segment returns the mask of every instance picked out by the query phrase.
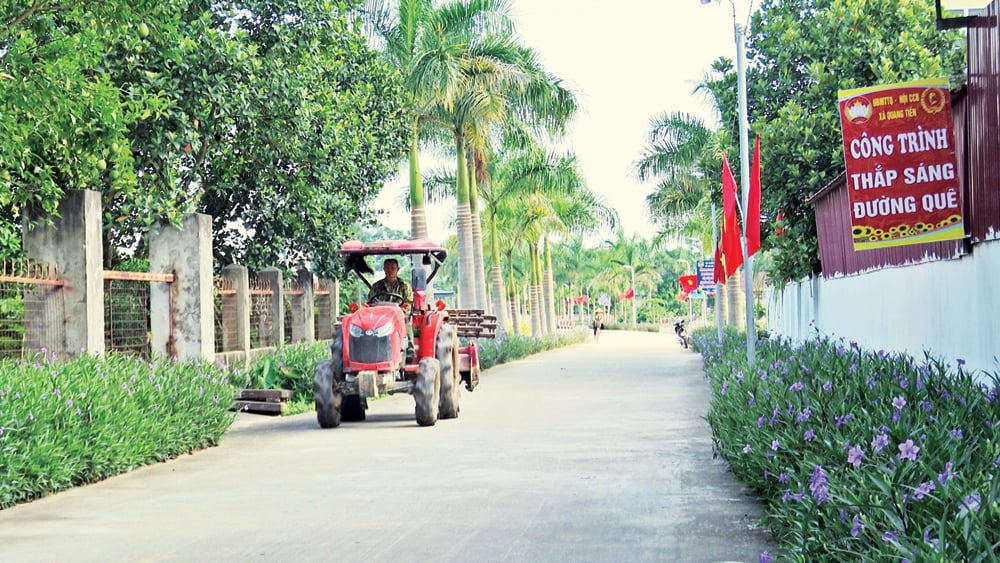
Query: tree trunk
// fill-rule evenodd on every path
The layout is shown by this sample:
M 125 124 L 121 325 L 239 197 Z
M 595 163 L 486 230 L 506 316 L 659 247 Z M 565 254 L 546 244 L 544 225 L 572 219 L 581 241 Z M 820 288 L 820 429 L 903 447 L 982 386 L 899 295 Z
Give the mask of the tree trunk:
M 458 301 L 460 309 L 477 309 L 475 301 L 474 272 L 474 259 L 471 247 L 471 221 L 468 204 L 458 204 L 458 225 L 457 236 L 459 259 L 458 265 L 459 283 L 459 290 Z
M 469 173 L 469 195 L 472 241 L 472 246 L 474 262 L 476 301 L 476 308 L 488 311 L 488 302 L 486 286 L 482 231 L 478 202 L 478 191 L 477 168 L 470 152 L 467 162 Z
M 542 308 L 540 290 L 538 262 L 538 250 L 536 245 L 532 244 L 529 247 L 530 281 L 529 292 L 531 312 L 530 310 L 531 321 L 532 337 L 539 338 L 542 334 Z
M 409 158 L 410 203 L 411 213 L 411 239 L 428 239 L 425 202 L 425 195 L 420 171 L 419 154 L 419 144 L 418 119 L 414 119 L 414 129 L 411 139 Z M 416 271 L 417 267 L 425 271 L 423 277 L 425 280 L 430 274 L 430 270 L 417 259 L 411 259 L 411 271 Z M 434 291 L 432 283 L 428 283 L 425 289 L 425 293 L 428 303 L 434 302 Z
M 497 239 L 498 238 L 495 218 L 490 223 L 491 255 L 493 264 L 491 270 L 492 309 L 497 320 L 497 335 L 506 335 L 509 322 L 508 305 L 505 298 L 505 287 L 503 281 L 500 254 Z
M 551 261 L 551 251 L 548 237 L 546 236 L 544 240 L 545 265 L 543 281 L 543 290 L 544 302 L 546 313 L 546 334 L 556 334 L 556 316 L 554 290 L 554 276 Z
M 458 266 L 459 288 L 458 302 L 461 309 L 476 309 L 476 298 L 474 264 L 474 258 L 472 244 L 472 231 L 469 198 L 468 173 L 464 148 L 464 138 L 459 134 L 456 138 L 457 162 L 457 235 L 459 262 Z

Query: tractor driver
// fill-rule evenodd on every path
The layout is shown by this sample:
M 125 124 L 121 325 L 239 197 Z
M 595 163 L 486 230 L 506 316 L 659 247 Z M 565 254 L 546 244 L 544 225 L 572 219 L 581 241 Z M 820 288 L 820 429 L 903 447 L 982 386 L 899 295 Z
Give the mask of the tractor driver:
M 398 277 L 399 267 L 397 258 L 386 258 L 383 264 L 384 278 L 373 283 L 368 295 L 368 303 L 376 301 L 398 303 L 408 314 L 410 310 L 414 299 L 414 294 L 408 283 L 404 280 Z
M 376 301 L 398 303 L 405 313 L 410 313 L 414 299 L 414 294 L 409 284 L 404 280 L 398 277 L 399 267 L 398 260 L 394 258 L 386 258 L 383 263 L 384 278 L 373 283 L 370 289 L 367 301 L 370 304 Z M 414 358 L 414 337 L 412 325 L 408 322 L 406 326 L 407 330 L 405 346 L 405 355 L 408 362 Z

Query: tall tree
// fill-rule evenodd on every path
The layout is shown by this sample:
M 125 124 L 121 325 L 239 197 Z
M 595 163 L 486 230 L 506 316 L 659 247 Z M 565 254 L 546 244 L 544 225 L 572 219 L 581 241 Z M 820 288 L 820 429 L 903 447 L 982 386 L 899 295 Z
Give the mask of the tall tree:
M 509 151 L 495 155 L 489 162 L 490 182 L 482 191 L 486 221 L 491 233 L 490 247 L 493 251 L 494 270 L 492 275 L 494 296 L 502 290 L 499 262 L 503 241 L 517 240 L 519 235 L 530 226 L 537 229 L 539 237 L 544 239 L 542 293 L 545 306 L 546 332 L 555 331 L 553 272 L 549 242 L 551 234 L 591 233 L 603 227 L 613 227 L 617 222 L 617 213 L 585 185 L 575 157 L 547 152 L 538 146 L 528 149 Z M 512 216 L 520 220 L 506 219 Z
M 634 163 L 634 174 L 640 182 L 654 180 L 658 183 L 646 199 L 647 209 L 654 221 L 660 225 L 660 236 L 704 237 L 706 222 L 710 235 L 712 225 L 704 219 L 712 198 L 712 187 L 718 177 L 715 164 L 718 160 L 717 151 L 725 145 L 721 141 L 722 132 L 713 132 L 699 119 L 688 114 L 678 113 L 660 113 L 651 120 L 649 134 L 639 160 Z
M 459 201 L 459 229 L 468 228 L 468 235 L 460 235 L 460 239 L 468 239 L 473 257 L 481 255 L 483 246 L 475 180 L 490 181 L 483 164 L 489 159 L 488 140 L 498 137 L 500 131 L 510 127 L 522 128 L 539 135 L 561 131 L 576 109 L 575 96 L 561 84 L 559 79 L 546 72 L 538 61 L 534 52 L 519 45 L 515 35 L 506 34 L 493 37 L 484 37 L 465 92 L 453 110 L 446 112 L 457 138 L 463 129 L 463 144 L 474 156 L 465 164 L 474 163 L 466 173 L 469 184 L 469 218 L 463 222 L 463 201 Z M 479 287 L 484 285 L 484 274 L 482 264 L 476 264 L 474 257 L 464 283 Z M 459 198 L 463 195 L 463 187 L 458 187 Z
M 107 2 L 35 2 L 21 12 L 1 12 L 15 14 L 0 36 L 0 80 L 16 76 L 16 87 L 0 89 L 0 130 L 8 140 L 0 149 L 0 180 L 10 176 L 11 190 L 0 190 L 0 204 L 7 219 L 26 203 L 52 213 L 65 187 L 102 190 L 108 240 L 106 257 L 111 260 L 115 247 L 134 245 L 147 224 L 196 210 L 215 216 L 217 260 L 225 264 L 239 259 L 254 267 L 312 259 L 320 271 L 330 268 L 337 244 L 360 217 L 398 160 L 406 130 L 400 111 L 404 101 L 399 78 L 374 56 L 362 35 L 347 24 L 345 4 L 291 0 L 242 3 L 175 0 L 160 2 L 111 0 Z
M 218 231 L 239 223 L 243 229 L 226 231 L 235 241 L 229 260 L 239 259 L 253 265 L 281 263 L 290 265 L 302 260 L 311 260 L 318 272 L 335 270 L 338 245 L 350 232 L 352 225 L 362 219 L 387 178 L 395 172 L 410 132 L 401 77 L 369 46 L 362 31 L 351 26 L 345 5 L 304 0 L 254 0 L 224 5 L 230 10 L 224 13 L 226 26 L 245 32 L 260 62 L 259 79 L 252 85 L 250 110 L 238 115 L 231 129 L 232 141 L 221 145 L 214 165 L 205 176 L 205 208 L 211 211 Z

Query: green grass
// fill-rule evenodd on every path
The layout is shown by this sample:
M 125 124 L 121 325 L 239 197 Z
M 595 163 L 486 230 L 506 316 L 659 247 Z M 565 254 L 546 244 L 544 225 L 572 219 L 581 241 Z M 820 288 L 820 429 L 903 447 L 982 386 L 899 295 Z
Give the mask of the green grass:
M 708 418 L 717 450 L 729 463 L 736 476 L 759 494 L 768 509 L 767 523 L 782 546 L 782 559 L 804 561 L 997 561 L 1000 548 L 1000 445 L 994 425 L 1000 422 L 997 375 L 964 372 L 960 359 L 952 366 L 930 356 L 918 361 L 907 355 L 865 350 L 850 342 L 820 338 L 797 345 L 781 339 L 759 341 L 756 366 L 748 367 L 743 336 L 728 331 L 720 344 L 713 328 L 694 332 L 693 346 L 702 353 L 713 394 Z

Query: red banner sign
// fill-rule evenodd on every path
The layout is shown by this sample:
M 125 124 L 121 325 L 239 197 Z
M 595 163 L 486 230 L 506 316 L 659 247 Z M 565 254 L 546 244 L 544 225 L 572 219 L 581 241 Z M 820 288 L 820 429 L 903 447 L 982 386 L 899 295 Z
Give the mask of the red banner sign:
M 852 223 L 852 235 L 855 251 L 962 238 L 964 234 L 961 193 L 955 151 L 948 80 L 941 78 L 839 91 L 839 101 Z

